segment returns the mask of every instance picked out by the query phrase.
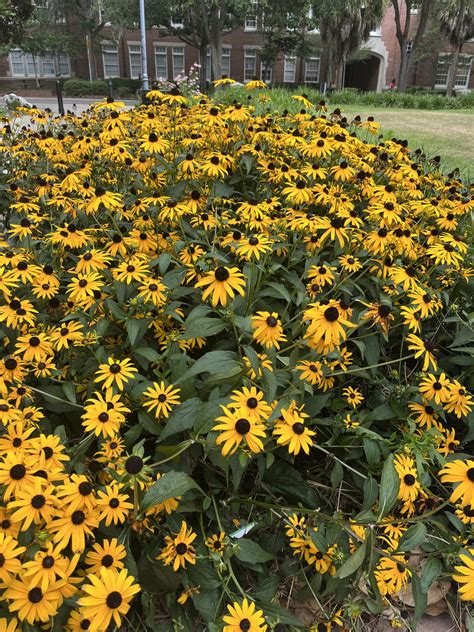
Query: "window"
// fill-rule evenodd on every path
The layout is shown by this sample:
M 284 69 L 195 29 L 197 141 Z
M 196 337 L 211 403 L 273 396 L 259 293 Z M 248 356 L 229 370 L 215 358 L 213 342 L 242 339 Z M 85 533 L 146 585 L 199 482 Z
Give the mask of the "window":
M 468 87 L 470 75 L 472 61 L 472 57 L 468 55 L 459 55 L 455 81 L 455 87 L 459 88 Z M 451 55 L 447 54 L 440 54 L 438 58 L 438 66 L 437 64 L 435 83 L 438 86 L 446 86 L 447 84 L 448 77 L 451 60 Z
M 262 61 L 261 60 L 260 67 L 260 79 L 265 82 L 270 83 L 272 80 L 272 69 L 271 65 L 267 67 L 266 67 L 264 62 Z
M 128 44 L 129 50 L 130 74 L 131 79 L 138 79 L 141 75 L 142 68 L 141 49 L 141 44 Z
M 55 75 L 54 60 L 52 55 L 46 55 L 43 59 L 43 76 L 53 76 Z
M 184 67 L 185 69 L 184 60 L 184 49 L 183 45 L 178 47 L 172 47 L 172 53 L 173 79 L 176 79 L 177 76 L 184 73 Z
M 250 81 L 255 78 L 256 72 L 256 49 L 244 49 L 244 81 Z
M 20 49 L 13 49 L 10 53 L 10 61 L 11 73 L 13 77 L 54 77 L 58 75 L 65 76 L 70 76 L 70 70 L 69 55 L 61 53 L 57 54 L 48 53 L 43 56 L 35 56 L 25 53 Z
M 284 79 L 283 79 L 285 83 L 294 83 L 296 74 L 296 56 L 285 56 L 284 61 Z
M 165 46 L 155 46 L 154 50 L 155 62 L 155 75 L 157 79 L 168 80 L 168 70 L 167 47 Z
M 305 60 L 305 80 L 304 78 L 305 83 L 317 83 L 319 80 L 320 58 L 312 57 Z
M 231 60 L 231 46 L 222 46 L 221 65 L 221 71 L 222 75 L 227 75 L 225 76 L 230 77 L 231 68 L 230 64 Z
M 257 30 L 257 16 L 258 0 L 251 0 L 251 4 L 249 12 L 245 19 L 244 31 L 253 31 Z
M 119 60 L 118 49 L 117 45 L 112 43 L 102 43 L 102 50 L 104 73 L 104 78 L 118 77 L 120 74 Z
M 223 46 L 221 56 L 221 75 L 224 76 L 230 77 L 230 68 L 231 46 Z M 211 81 L 211 59 L 210 48 L 208 48 L 206 58 L 207 58 L 206 73 L 206 81 Z

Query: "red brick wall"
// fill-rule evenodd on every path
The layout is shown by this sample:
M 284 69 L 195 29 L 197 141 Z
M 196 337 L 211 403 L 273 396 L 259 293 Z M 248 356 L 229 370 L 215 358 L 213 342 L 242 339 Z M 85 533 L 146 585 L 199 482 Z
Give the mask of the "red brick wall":
M 260 47 L 263 43 L 259 33 L 254 31 L 246 31 L 241 27 L 224 36 L 224 43 L 231 46 L 231 76 L 238 81 L 244 81 L 244 48 Z M 189 71 L 191 65 L 198 62 L 198 50 L 182 42 L 179 38 L 170 36 L 158 28 L 154 28 L 147 31 L 148 74 L 151 80 L 157 78 L 154 55 L 154 43 L 169 44 L 168 57 L 168 76 L 172 77 L 171 44 L 185 45 L 185 70 Z M 389 5 L 381 26 L 381 35 L 388 57 L 383 84 L 389 85 L 393 77 L 397 80 L 400 61 L 400 52 L 396 34 L 393 5 Z M 409 84 L 433 88 L 437 62 L 437 55 L 412 66 L 409 76 Z M 125 29 L 118 45 L 120 77 L 130 77 L 130 70 L 128 42 L 140 42 L 139 29 Z M 85 41 L 82 48 L 78 46 L 78 54 L 71 61 L 71 76 L 89 78 L 89 70 Z M 7 85 L 10 89 L 25 84 L 24 80 L 11 78 L 8 57 L 0 58 L 0 89 L 5 92 Z M 98 78 L 104 77 L 103 61 L 100 46 L 100 41 L 114 38 L 112 29 L 106 27 L 98 36 L 94 54 Z M 284 56 L 280 54 L 274 68 L 274 82 L 283 84 L 284 70 Z M 304 83 L 304 60 L 298 59 L 296 70 L 296 83 Z M 414 35 L 419 17 L 412 13 L 410 33 Z M 463 51 L 474 55 L 474 42 L 467 42 Z M 260 59 L 257 51 L 256 75 L 260 77 Z M 474 72 L 471 72 L 469 87 L 474 90 Z M 449 43 L 445 42 L 440 50 L 450 52 Z M 405 8 L 402 2 L 402 24 L 405 19 Z M 29 85 L 31 80 L 26 80 Z

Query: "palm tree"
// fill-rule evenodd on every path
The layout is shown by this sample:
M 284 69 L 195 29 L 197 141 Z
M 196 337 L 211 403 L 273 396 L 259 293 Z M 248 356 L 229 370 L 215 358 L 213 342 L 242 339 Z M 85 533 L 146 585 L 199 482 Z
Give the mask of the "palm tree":
M 440 13 L 440 29 L 442 34 L 447 37 L 452 47 L 452 55 L 448 73 L 446 95 L 452 96 L 455 86 L 459 56 L 465 42 L 474 36 L 474 0 L 448 0 Z
M 365 1 L 355 0 L 319 0 L 315 5 L 315 11 L 319 25 L 322 47 L 327 59 L 327 77 L 322 77 L 322 81 L 326 81 L 339 89 L 343 87 L 343 73 L 344 65 L 350 55 L 359 49 L 362 43 L 368 39 L 371 31 L 379 25 L 383 17 L 387 2 L 383 0 L 369 0 Z

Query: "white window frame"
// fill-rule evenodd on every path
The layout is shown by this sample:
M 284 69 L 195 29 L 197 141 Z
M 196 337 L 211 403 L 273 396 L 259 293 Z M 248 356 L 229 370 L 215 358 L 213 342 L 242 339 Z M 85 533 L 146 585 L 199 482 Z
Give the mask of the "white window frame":
M 268 73 L 266 77 L 264 77 L 265 65 L 260 59 L 260 80 L 266 83 L 270 83 L 272 82 L 273 74 L 273 69 L 271 65 L 267 70 L 267 74 Z
M 253 47 L 244 48 L 244 74 L 243 78 L 245 83 L 253 80 L 256 75 L 257 71 L 257 48 Z M 253 72 L 247 76 L 247 71 L 246 60 L 248 59 L 253 59 L 254 61 L 253 68 Z M 253 55 L 252 53 L 253 50 Z
M 231 58 L 232 46 L 229 44 L 222 45 L 221 60 L 221 71 L 222 75 L 227 75 L 225 76 L 230 77 L 231 69 Z M 207 61 L 206 70 L 206 81 L 211 82 L 211 57 L 210 48 L 208 46 L 206 56 Z M 229 62 L 224 64 L 225 59 Z
M 295 83 L 296 79 L 297 55 L 284 55 L 284 62 L 283 83 Z M 290 79 L 286 77 L 289 70 L 292 74 L 292 78 Z
M 171 48 L 172 62 L 172 77 L 174 81 L 179 74 L 185 74 L 185 45 L 175 45 L 173 44 Z M 175 66 L 175 55 L 182 57 L 182 68 L 177 73 Z M 178 54 L 178 48 L 180 52 Z
M 49 53 L 44 56 L 34 55 L 24 52 L 19 48 L 15 48 L 10 50 L 9 58 L 10 72 L 12 77 L 31 78 L 53 78 L 57 76 L 66 77 L 70 77 L 70 61 L 68 53 Z M 15 61 L 16 65 L 22 64 L 22 68 L 21 72 L 15 71 L 12 56 L 12 52 L 16 57 L 18 54 L 21 61 Z M 67 63 L 67 73 L 59 72 L 59 75 L 56 75 L 56 70 L 61 71 L 61 65 Z M 49 66 L 53 71 L 44 71 Z M 36 67 L 36 75 L 35 72 L 35 65 Z
M 307 84 L 314 84 L 319 83 L 320 73 L 320 57 L 313 56 L 313 57 L 306 58 L 304 61 L 304 83 Z M 318 61 L 317 76 L 315 79 L 308 79 L 308 62 L 315 62 Z
M 154 57 L 155 77 L 157 80 L 162 79 L 166 81 L 168 80 L 169 71 L 168 60 L 168 50 L 169 46 L 155 43 L 154 46 Z M 158 70 L 157 59 L 157 55 L 164 55 L 166 63 L 166 70 L 165 74 L 159 74 Z M 158 49 L 164 49 L 158 54 Z
M 455 83 L 453 88 L 457 89 L 468 88 L 469 85 L 472 66 L 474 55 L 465 54 L 461 54 L 459 57 Z M 449 74 L 449 58 L 452 56 L 448 53 L 439 53 L 438 57 L 438 61 L 435 73 L 435 88 L 446 88 Z M 468 65 L 464 83 L 458 83 L 459 67 L 459 62 L 463 59 L 468 59 Z M 439 70 L 440 63 L 441 63 L 443 58 L 447 58 L 446 69 L 446 79 L 444 83 L 438 82 L 438 76 L 441 74 Z M 442 74 L 445 75 L 444 71 Z M 462 77 L 465 75 L 461 75 Z
M 256 31 L 258 27 L 257 13 L 258 7 L 258 0 L 251 0 L 251 7 L 248 13 L 245 18 L 244 27 L 244 31 Z
M 102 41 L 101 44 L 102 57 L 103 69 L 104 78 L 107 79 L 120 76 L 120 60 L 117 43 L 108 41 Z M 113 74 L 108 72 L 107 67 L 112 65 L 106 63 L 106 59 L 105 55 L 115 54 L 117 62 L 117 73 Z M 104 50 L 105 48 L 113 49 L 115 50 Z
M 142 63 L 142 59 L 141 42 L 128 41 L 129 70 L 129 74 L 131 79 L 139 79 L 141 75 Z M 136 63 L 132 63 L 132 57 L 136 57 L 139 56 L 139 68 L 138 73 L 135 72 L 136 68 Z M 132 50 L 132 47 L 139 48 L 139 50 Z

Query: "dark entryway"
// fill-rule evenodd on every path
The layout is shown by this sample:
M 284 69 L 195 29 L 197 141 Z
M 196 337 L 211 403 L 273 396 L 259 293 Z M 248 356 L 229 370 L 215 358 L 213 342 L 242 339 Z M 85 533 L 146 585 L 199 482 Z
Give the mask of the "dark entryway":
M 349 88 L 356 88 L 362 91 L 376 91 L 378 83 L 380 64 L 380 59 L 377 57 L 372 55 L 364 59 L 355 60 L 346 64 L 345 72 L 344 87 Z

